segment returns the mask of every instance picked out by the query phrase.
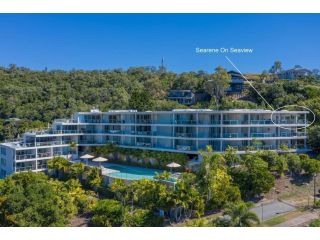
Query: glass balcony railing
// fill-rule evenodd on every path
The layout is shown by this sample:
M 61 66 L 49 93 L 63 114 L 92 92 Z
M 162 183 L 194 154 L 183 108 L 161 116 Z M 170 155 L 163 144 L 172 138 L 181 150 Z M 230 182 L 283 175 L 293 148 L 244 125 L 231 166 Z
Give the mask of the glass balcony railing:
M 188 133 L 176 132 L 175 136 L 178 137 L 195 137 L 195 134 L 191 133 Z
M 16 160 L 19 160 L 32 159 L 36 158 L 36 155 L 34 154 L 26 154 L 22 155 L 16 155 Z
M 41 164 L 37 166 L 37 169 L 47 169 L 48 167 L 48 165 L 46 164 Z
M 223 133 L 223 138 L 236 138 L 245 137 L 244 134 L 238 133 Z
M 51 154 L 51 152 L 45 152 L 43 153 L 38 153 L 37 157 L 40 158 L 44 158 L 53 156 Z
M 251 133 L 251 137 L 255 138 L 262 137 L 275 137 L 275 134 L 271 133 Z
M 240 120 L 223 120 L 223 124 L 228 125 L 236 125 L 240 124 Z
M 81 133 L 81 131 L 75 130 L 51 130 L 53 131 L 48 131 L 49 134 L 74 134 Z
M 177 145 L 174 147 L 178 150 L 183 151 L 191 151 L 196 149 L 196 147 L 191 145 Z
M 36 145 L 37 146 L 45 146 L 60 145 L 64 145 L 72 143 L 70 142 L 72 141 L 68 141 L 64 140 L 66 141 L 56 141 L 40 142 L 36 142 L 35 146 Z
M 148 147 L 152 147 L 152 143 L 148 142 L 136 142 L 136 146 Z
M 148 135 L 146 136 L 151 135 L 152 135 L 152 132 L 150 131 L 138 131 L 137 130 L 136 135 Z
M 266 119 L 264 120 L 251 120 L 250 123 L 253 124 L 273 124 L 271 120 L 270 119 Z
M 150 119 L 143 119 L 139 120 L 138 118 L 137 123 L 138 124 L 152 124 L 152 120 Z
M 305 136 L 307 135 L 303 132 L 289 133 L 291 132 L 281 132 L 280 135 L 282 137 L 286 137 L 301 136 Z
M 175 124 L 187 125 L 190 124 L 197 124 L 197 121 L 193 120 L 175 120 Z
M 27 166 L 25 167 L 16 167 L 16 172 L 20 172 L 27 171 L 36 170 L 36 166 Z

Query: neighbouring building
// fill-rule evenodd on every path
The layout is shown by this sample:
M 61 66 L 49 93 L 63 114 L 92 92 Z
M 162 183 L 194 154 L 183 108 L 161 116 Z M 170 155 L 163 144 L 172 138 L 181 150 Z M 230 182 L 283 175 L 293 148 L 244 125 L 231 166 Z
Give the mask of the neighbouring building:
M 180 104 L 187 105 L 191 105 L 195 103 L 196 101 L 195 94 L 190 90 L 170 90 L 168 95 L 168 99 L 171 100 L 179 102 Z
M 286 70 L 279 73 L 278 75 L 279 79 L 283 79 L 294 80 L 300 78 L 300 77 L 311 76 L 313 75 L 312 71 L 308 69 L 302 68 L 294 68 L 292 69 Z
M 225 90 L 227 96 L 241 97 L 245 86 L 244 84 L 245 78 L 238 72 L 234 71 L 230 71 L 227 73 L 231 76 L 230 87 Z
M 251 146 L 255 145 L 255 149 L 265 149 L 278 151 L 283 143 L 294 151 L 304 152 L 309 150 L 306 144 L 307 135 L 306 131 L 308 111 L 278 111 L 274 113 L 269 110 L 257 110 L 240 109 L 236 110 L 180 109 L 171 111 L 139 112 L 135 110 L 117 110 L 106 112 L 101 112 L 96 109 L 89 112 L 77 112 L 69 119 L 58 119 L 54 121 L 51 128 L 40 132 L 27 132 L 18 141 L 0 143 L 0 173 L 2 178 L 13 173 L 30 170 L 35 171 L 42 171 L 47 169 L 47 161 L 55 156 L 62 156 L 68 158 L 72 155 L 73 159 L 89 151 L 89 147 L 110 144 L 114 144 L 124 148 L 143 149 L 159 151 L 176 152 L 188 154 L 195 156 L 209 145 L 216 151 L 223 152 L 229 146 L 236 148 L 239 154 L 244 153 Z M 70 143 L 75 143 L 77 148 L 71 152 Z

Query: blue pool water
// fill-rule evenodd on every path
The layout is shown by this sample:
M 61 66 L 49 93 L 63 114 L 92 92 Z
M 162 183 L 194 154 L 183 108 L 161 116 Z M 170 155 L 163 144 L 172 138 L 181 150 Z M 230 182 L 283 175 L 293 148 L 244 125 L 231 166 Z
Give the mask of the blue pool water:
M 104 166 L 109 169 L 117 170 L 118 172 L 109 173 L 108 176 L 116 178 L 131 180 L 150 179 L 154 179 L 155 175 L 162 172 L 161 170 L 152 169 L 137 167 L 130 166 L 126 166 L 115 164 L 108 164 L 108 163 L 104 165 Z

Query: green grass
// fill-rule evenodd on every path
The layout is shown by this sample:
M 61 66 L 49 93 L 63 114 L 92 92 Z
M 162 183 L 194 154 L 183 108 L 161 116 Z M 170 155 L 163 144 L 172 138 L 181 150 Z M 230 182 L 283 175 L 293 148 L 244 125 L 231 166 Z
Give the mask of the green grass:
M 302 214 L 302 212 L 298 210 L 297 211 L 293 211 L 286 214 L 280 215 L 273 218 L 265 221 L 260 224 L 260 226 L 270 227 L 275 226 L 282 223 L 287 221 L 298 216 Z
M 274 226 L 286 221 L 286 218 L 282 215 L 280 216 L 278 216 L 274 218 L 264 221 L 261 225 L 263 226 L 267 226 L 269 227 Z

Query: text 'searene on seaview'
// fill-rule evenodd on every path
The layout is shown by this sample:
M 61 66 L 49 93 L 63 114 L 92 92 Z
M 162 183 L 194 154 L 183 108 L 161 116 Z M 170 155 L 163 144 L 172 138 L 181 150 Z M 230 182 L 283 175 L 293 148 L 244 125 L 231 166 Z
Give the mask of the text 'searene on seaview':
M 217 54 L 221 53 L 226 54 L 226 53 L 237 54 L 250 54 L 254 52 L 254 49 L 252 48 L 237 48 L 231 47 L 227 48 L 223 47 L 217 48 L 204 48 L 196 47 L 195 50 L 196 53 L 199 54 Z

